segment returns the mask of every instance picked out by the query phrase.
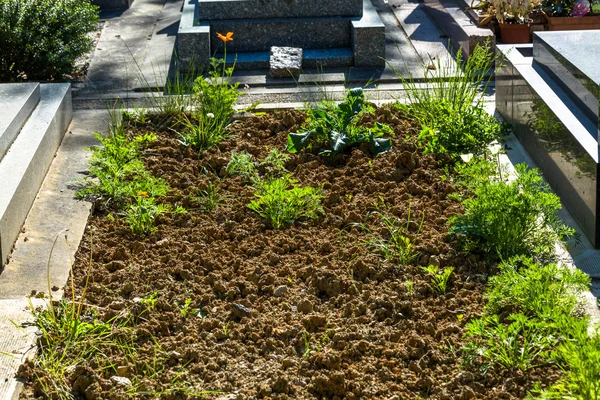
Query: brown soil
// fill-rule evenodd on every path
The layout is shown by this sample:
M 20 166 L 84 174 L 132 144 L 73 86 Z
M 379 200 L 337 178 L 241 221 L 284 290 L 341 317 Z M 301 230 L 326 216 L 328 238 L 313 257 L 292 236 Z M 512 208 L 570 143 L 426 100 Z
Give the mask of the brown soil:
M 234 136 L 201 155 L 181 145 L 174 133 L 162 132 L 143 157 L 149 171 L 168 180 L 173 192 L 165 201 L 189 208 L 188 214 L 160 218 L 158 232 L 145 238 L 134 237 L 122 220 L 109 218 L 99 210 L 88 222 L 94 229 L 92 272 L 86 302 L 98 309 L 102 320 L 134 316 L 135 343 L 139 351 L 138 362 L 133 365 L 117 352 L 110 356 L 116 367 L 102 372 L 87 364 L 73 372 L 73 394 L 86 399 L 121 399 L 124 393 L 108 379 L 117 372 L 131 378 L 143 375 L 143 362 L 151 362 L 159 348 L 164 369 L 158 376 L 144 381 L 146 391 L 160 394 L 178 375 L 177 385 L 219 391 L 222 399 L 420 399 L 522 399 L 537 380 L 547 385 L 558 377 L 553 368 L 534 370 L 528 374 L 492 369 L 484 373 L 462 365 L 461 349 L 466 321 L 481 314 L 488 266 L 479 255 L 462 254 L 448 234 L 447 219 L 461 211 L 460 204 L 446 198 L 455 188 L 444 177 L 444 167 L 453 165 L 449 157 L 420 154 L 414 144 L 415 128 L 396 111 L 378 108 L 376 120 L 393 125 L 396 135 L 391 152 L 372 158 L 360 148 L 331 161 L 310 153 L 293 156 L 286 166 L 301 185 L 323 186 L 325 217 L 275 231 L 246 206 L 253 197 L 253 188 L 239 178 L 222 178 L 221 190 L 226 202 L 210 214 L 193 209 L 191 197 L 216 173 L 222 177 L 231 151 L 246 151 L 260 161 L 273 145 L 284 150 L 287 132 L 296 131 L 306 116 L 299 112 L 286 112 L 247 119 L 235 125 Z M 411 221 L 408 228 L 420 254 L 416 265 L 401 266 L 383 259 L 362 244 L 370 234 L 354 224 L 363 224 L 379 235 L 387 235 L 372 212 L 379 209 L 406 221 L 410 207 Z M 431 264 L 456 267 L 446 295 L 436 295 L 420 266 Z M 77 293 L 83 289 L 90 252 L 90 238 L 84 238 L 78 252 L 74 272 Z M 155 309 L 147 309 L 137 300 L 158 292 Z M 184 318 L 179 308 L 191 298 L 191 314 Z M 145 398 L 187 398 L 182 394 L 152 395 Z M 35 397 L 36 382 L 28 386 L 27 398 Z M 414 281 L 414 293 L 407 291 L 406 280 Z M 417 235 L 420 218 L 424 214 L 423 230 Z

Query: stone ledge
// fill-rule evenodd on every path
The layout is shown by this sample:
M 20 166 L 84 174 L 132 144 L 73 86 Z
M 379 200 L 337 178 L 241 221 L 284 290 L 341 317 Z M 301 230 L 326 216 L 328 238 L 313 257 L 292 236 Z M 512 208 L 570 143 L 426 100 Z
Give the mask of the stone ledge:
M 266 19 L 286 17 L 291 18 L 318 17 L 359 17 L 363 15 L 362 0 L 331 0 L 327 1 L 319 0 L 199 0 L 199 19 L 212 21 L 219 20 L 252 19 Z
M 43 84 L 40 88 L 41 99 L 37 107 L 33 112 L 5 156 L 0 162 L 0 233 L 0 265 L 5 263 L 30 209 L 72 117 L 72 109 L 70 84 Z
M 40 91 L 38 83 L 18 83 L 14 84 L 0 84 L 0 108 L 2 112 L 0 115 L 0 160 L 2 159 L 17 136 L 22 127 L 24 126 L 40 99 Z

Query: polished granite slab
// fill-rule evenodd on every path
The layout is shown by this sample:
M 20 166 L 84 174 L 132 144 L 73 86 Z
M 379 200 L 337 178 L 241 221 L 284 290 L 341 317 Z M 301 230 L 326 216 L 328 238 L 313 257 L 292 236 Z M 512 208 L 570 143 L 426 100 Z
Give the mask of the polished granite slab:
M 600 96 L 600 30 L 588 30 L 584 31 L 557 31 L 539 32 L 534 35 L 533 46 L 533 57 L 537 66 L 545 71 L 561 88 L 565 93 L 587 117 L 597 125 L 600 114 L 599 102 Z
M 496 109 L 511 126 L 515 135 L 543 173 L 545 178 L 560 197 L 562 202 L 581 226 L 582 230 L 595 247 L 600 248 L 600 187 L 599 183 L 600 165 L 600 154 L 597 137 L 598 133 L 598 117 L 594 122 L 571 95 L 567 95 L 564 80 L 558 80 L 547 68 L 543 68 L 537 63 L 535 45 L 498 45 L 497 50 L 503 58 L 502 66 L 496 73 Z M 556 65 L 552 64 L 556 71 Z

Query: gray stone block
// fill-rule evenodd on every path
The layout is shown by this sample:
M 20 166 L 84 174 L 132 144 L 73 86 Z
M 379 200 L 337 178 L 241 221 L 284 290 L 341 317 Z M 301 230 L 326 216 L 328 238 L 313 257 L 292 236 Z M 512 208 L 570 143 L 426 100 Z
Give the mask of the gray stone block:
M 70 84 L 42 84 L 40 88 L 40 101 L 9 150 L 0 162 L 0 230 L 0 265 L 5 263 L 17 238 L 30 209 L 72 117 L 72 109 Z
M 354 66 L 358 67 L 385 68 L 385 26 L 370 1 L 371 0 L 364 0 L 364 12 L 362 18 L 352 21 L 352 46 L 354 57 Z
M 270 76 L 274 78 L 290 77 L 299 77 L 302 67 L 303 52 L 302 48 L 272 46 L 270 54 Z
M 238 52 L 270 51 L 271 46 L 278 46 L 299 47 L 304 49 L 313 48 L 328 48 L 351 47 L 350 19 L 340 18 L 327 18 L 311 19 L 304 18 L 300 19 L 284 19 L 229 21 L 210 21 L 211 53 L 223 51 L 223 42 L 217 38 L 217 33 L 234 32 L 233 41 L 227 42 L 227 52 L 231 54 Z
M 38 83 L 16 83 L 14 84 L 0 84 L 0 110 L 3 110 L 0 114 L 0 160 L 2 159 L 17 136 L 19 132 L 28 119 L 34 109 L 38 103 L 40 98 L 40 91 Z
M 185 0 L 176 44 L 176 51 L 179 67 L 182 71 L 186 71 L 190 66 L 194 65 L 197 69 L 201 70 L 209 65 L 211 40 L 210 33 L 210 26 L 207 24 L 200 25 L 196 13 L 196 0 Z
M 134 0 L 91 0 L 91 3 L 100 7 L 100 9 L 126 9 L 130 8 Z
M 363 9 L 362 0 L 342 0 L 338 1 L 332 0 L 328 1 L 318 0 L 199 0 L 199 20 L 226 20 L 249 19 L 293 18 L 316 17 L 362 17 Z

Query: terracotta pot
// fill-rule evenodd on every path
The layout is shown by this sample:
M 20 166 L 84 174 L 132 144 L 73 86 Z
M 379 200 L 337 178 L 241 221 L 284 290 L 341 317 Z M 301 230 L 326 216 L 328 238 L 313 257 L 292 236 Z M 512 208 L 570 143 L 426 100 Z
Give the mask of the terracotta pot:
M 529 23 L 525 24 L 513 24 L 499 23 L 501 34 L 501 39 L 502 43 L 507 44 L 531 43 L 530 25 Z
M 548 25 L 548 30 L 552 31 L 567 30 L 589 30 L 600 29 L 600 15 L 589 15 L 581 17 L 550 17 L 545 14 L 544 15 Z

